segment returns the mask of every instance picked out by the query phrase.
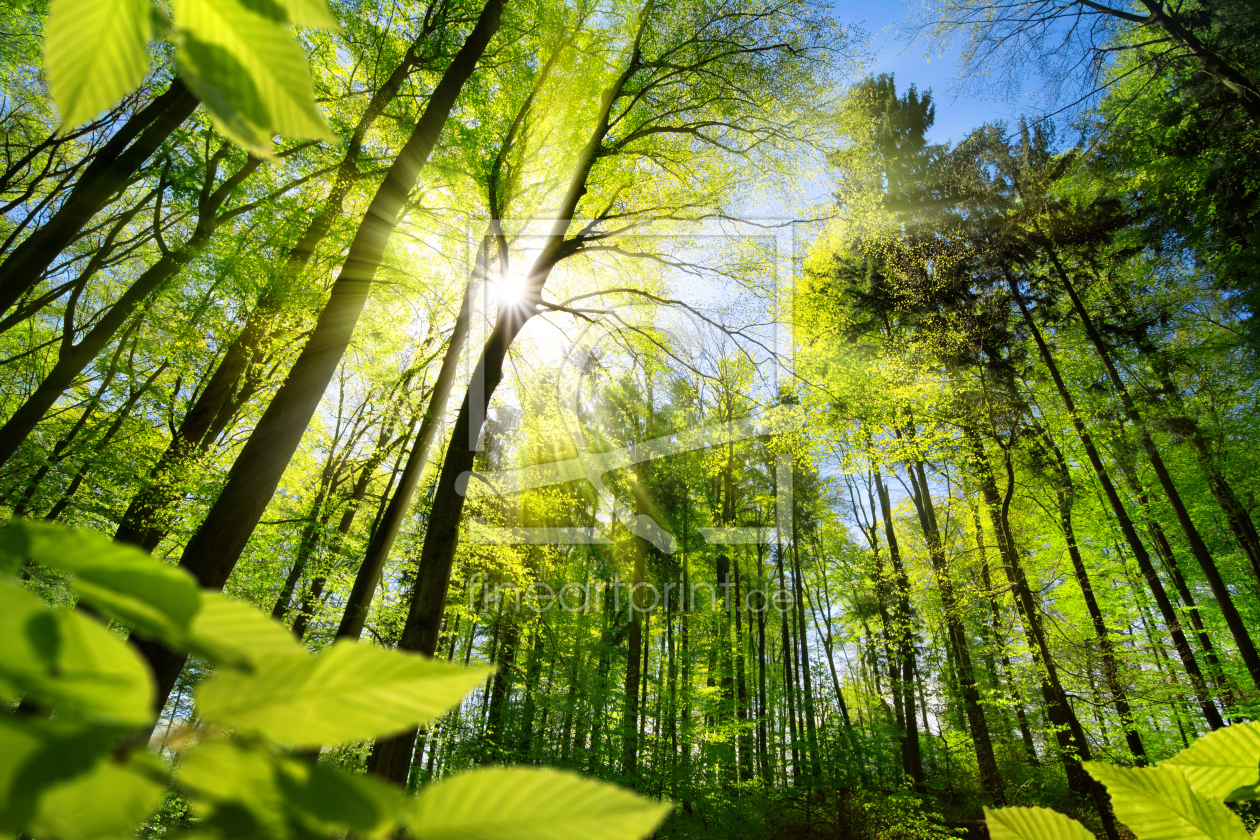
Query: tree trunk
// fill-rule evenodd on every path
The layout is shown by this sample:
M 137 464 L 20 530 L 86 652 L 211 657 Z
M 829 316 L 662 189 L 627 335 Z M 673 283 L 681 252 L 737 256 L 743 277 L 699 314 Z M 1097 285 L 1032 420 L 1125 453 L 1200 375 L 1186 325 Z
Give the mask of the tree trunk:
M 1213 558 L 1188 512 L 1149 431 L 1116 368 L 1106 345 L 1052 247 L 1048 253 L 1091 342 L 1104 366 L 1129 420 L 1138 434 L 1153 470 L 1194 555 L 1198 561 L 1211 588 L 1237 646 L 1243 662 L 1256 686 L 1260 689 L 1260 656 Z
M 901 670 L 892 688 L 901 698 L 904 720 L 904 737 L 901 750 L 903 771 L 919 792 L 925 791 L 924 782 L 925 778 L 915 712 L 915 700 L 912 675 L 917 671 L 913 636 L 914 618 L 909 599 L 909 582 L 902 561 L 893 521 L 889 494 L 879 469 L 874 469 L 871 474 L 879 497 L 881 517 L 884 523 L 886 540 L 897 594 L 895 620 L 899 658 Z
M 1003 272 L 1010 290 L 1068 413 L 1100 485 L 1143 576 L 1154 597 L 1198 699 L 1205 718 L 1213 730 L 1224 725 L 1220 714 L 1208 695 L 1202 673 L 1181 627 L 1179 620 L 1144 546 L 1103 464 L 1101 457 L 1049 350 L 1020 293 L 1015 279 L 1004 267 Z
M 1004 784 L 998 769 L 988 726 L 981 703 L 962 614 L 955 592 L 935 510 L 922 461 L 917 459 L 907 469 L 911 481 L 912 497 L 924 534 L 942 602 L 947 632 L 965 709 L 967 725 L 975 749 L 982 786 L 995 804 L 1005 804 Z
M 1067 463 L 1058 446 L 1048 434 L 1042 434 L 1055 458 L 1060 478 L 1058 496 L 1061 526 L 1072 565 L 1098 640 L 1103 663 L 1103 671 L 1125 734 L 1126 743 L 1139 766 L 1147 764 L 1147 756 L 1135 723 L 1127 696 L 1121 681 L 1121 672 L 1109 631 L 1094 593 L 1091 582 L 1077 543 L 1072 521 L 1072 510 L 1075 498 L 1075 491 Z
M 477 22 L 437 85 L 404 148 L 392 164 L 359 226 L 331 295 L 295 365 L 236 460 L 223 490 L 184 552 L 181 564 L 194 574 L 202 586 L 218 590 L 224 584 L 268 504 L 347 347 L 392 232 L 465 82 L 471 77 L 499 24 L 504 0 L 487 0 Z M 143 648 L 156 674 L 158 706 L 162 705 L 186 657 L 161 652 L 156 645 Z M 390 778 L 397 779 L 409 770 L 414 731 L 408 734 L 406 756 L 391 765 Z
M 53 216 L 18 245 L 0 264 L 0 315 L 6 311 L 40 282 L 59 254 L 67 248 L 95 214 L 125 187 L 156 150 L 195 110 L 200 100 L 176 77 L 167 89 L 142 110 L 132 115 L 99 151 Z

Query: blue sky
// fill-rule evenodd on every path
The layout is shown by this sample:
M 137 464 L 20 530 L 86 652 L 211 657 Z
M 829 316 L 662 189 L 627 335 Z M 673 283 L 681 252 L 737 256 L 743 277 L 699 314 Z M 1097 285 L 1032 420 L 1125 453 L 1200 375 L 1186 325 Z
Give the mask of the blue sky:
M 951 90 L 958 71 L 956 50 L 926 56 L 929 47 L 924 43 L 906 44 L 903 37 L 894 31 L 896 25 L 910 20 L 922 0 L 836 0 L 835 15 L 843 23 L 858 23 L 872 35 L 871 47 L 877 54 L 870 73 L 895 73 L 899 93 L 914 83 L 921 92 L 930 88 L 937 103 L 937 121 L 929 135 L 933 142 L 959 141 L 973 129 L 986 122 L 1001 119 L 1013 122 L 1018 116 L 1011 105 L 1001 100 L 974 96 L 954 97 Z

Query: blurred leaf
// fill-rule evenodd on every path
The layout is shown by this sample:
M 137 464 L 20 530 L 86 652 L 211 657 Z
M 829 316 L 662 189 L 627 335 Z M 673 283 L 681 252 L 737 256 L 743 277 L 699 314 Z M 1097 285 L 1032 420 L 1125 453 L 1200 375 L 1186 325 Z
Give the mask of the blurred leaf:
M 328 8 L 325 0 L 242 0 L 243 5 L 255 12 L 278 22 L 291 24 L 302 27 L 335 29 L 338 25 Z
M 1049 809 L 1037 807 L 1016 807 L 993 809 L 984 807 L 984 815 L 991 840 L 1094 840 L 1094 835 L 1078 821 Z
M 192 623 L 187 646 L 192 652 L 205 657 L 217 665 L 250 668 L 259 660 L 281 656 L 309 656 L 307 649 L 281 624 L 275 621 L 250 604 L 227 599 L 219 593 L 207 590 L 201 594 L 202 606 Z
M 183 569 L 159 561 L 139 549 L 115 542 L 99 533 L 19 520 L 0 531 L 0 555 L 33 559 L 40 564 L 72 574 L 72 586 L 84 601 L 103 614 L 131 626 L 144 635 L 175 646 L 182 645 L 190 624 L 200 605 L 200 590 L 194 577 Z
M 626 790 L 569 773 L 549 769 L 489 768 L 457 775 L 422 789 L 416 797 L 410 826 L 412 835 L 429 840 L 567 840 L 578 837 L 594 840 L 634 840 L 650 835 L 672 808 L 672 804 L 653 801 Z
M 159 806 L 166 788 L 163 763 L 157 756 L 141 752 L 124 764 L 109 760 L 100 762 L 88 772 L 45 789 L 40 796 L 38 810 L 30 826 L 30 833 L 38 837 L 52 837 L 58 840 L 90 840 L 133 836 L 136 828 Z
M 370 777 L 358 776 L 308 761 L 272 753 L 264 744 L 248 744 L 237 741 L 209 741 L 189 750 L 181 764 L 178 785 L 189 797 L 207 825 L 227 837 L 255 836 L 268 838 L 321 835 L 350 831 L 359 836 L 384 836 L 392 833 L 402 815 L 405 797 L 401 790 Z
M 146 663 L 132 647 L 114 637 L 105 627 L 77 612 L 48 609 L 42 600 L 11 582 L 0 580 L 0 640 L 0 689 L 10 696 L 20 692 L 54 708 L 61 719 L 87 718 L 125 726 L 141 727 L 153 722 L 154 683 Z
M 301 746 L 315 746 L 383 736 L 431 720 L 459 702 L 466 692 L 482 682 L 492 669 L 466 668 L 413 655 L 341 640 L 315 657 L 274 657 L 257 661 L 256 674 L 221 672 L 199 686 L 196 693 L 199 712 L 205 720 L 245 732 L 261 733 L 278 742 Z
M 1252 722 L 1232 725 L 1206 734 L 1189 747 L 1171 758 L 1159 763 L 1159 767 L 1176 769 L 1185 774 L 1192 788 L 1205 796 L 1226 801 L 1248 800 L 1260 798 L 1257 787 L 1260 782 L 1260 723 Z
M 1192 789 L 1185 775 L 1176 770 L 1161 767 L 1151 768 L 1123 768 L 1097 762 L 1085 762 L 1085 769 L 1098 781 L 1106 786 L 1117 818 L 1131 829 L 1139 840 L 1251 840 L 1239 817 L 1220 801 L 1210 800 Z
M 108 109 L 141 84 L 150 67 L 150 58 L 147 48 L 151 33 L 151 0 L 51 0 L 45 30 L 45 63 L 50 91 L 61 115 L 63 128 L 70 128 L 89 121 Z
M 65 721 L 15 717 L 0 714 L 0 832 L 16 833 L 24 830 L 35 812 L 41 792 L 50 786 L 89 773 L 109 752 L 119 735 L 118 730 Z
M 273 763 L 265 751 L 230 741 L 211 741 L 199 745 L 185 753 L 179 767 L 177 785 L 189 795 L 195 811 L 213 825 L 232 829 L 228 835 L 278 837 L 287 835 L 283 796 L 278 786 Z
M 370 776 L 353 775 L 330 766 L 287 758 L 280 763 L 280 787 L 290 808 L 313 821 L 324 825 L 345 828 L 360 836 L 385 836 L 391 834 L 401 819 L 406 798 L 402 790 Z
M 186 83 L 197 93 L 218 129 L 233 141 L 259 155 L 269 155 L 274 133 L 297 138 L 336 140 L 315 105 L 309 70 L 302 48 L 285 26 L 246 8 L 239 0 L 173 0 L 175 24 L 178 34 L 177 64 Z

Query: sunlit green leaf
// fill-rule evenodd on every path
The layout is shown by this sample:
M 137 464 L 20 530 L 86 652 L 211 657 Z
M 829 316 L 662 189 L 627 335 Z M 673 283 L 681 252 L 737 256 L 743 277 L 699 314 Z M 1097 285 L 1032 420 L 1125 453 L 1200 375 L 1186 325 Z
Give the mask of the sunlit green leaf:
M 58 840 L 86 840 L 131 837 L 138 826 L 151 814 L 160 802 L 166 787 L 161 759 L 142 752 L 124 763 L 108 760 L 100 762 L 87 773 L 55 785 L 42 792 L 37 811 L 30 825 L 30 833 L 37 837 L 52 837 Z
M 48 609 L 42 600 L 11 582 L 0 580 L 0 662 L 0 690 L 25 694 L 55 709 L 60 717 L 67 719 L 85 718 L 125 726 L 143 726 L 153 721 L 154 683 L 146 663 L 132 647 L 113 636 L 103 625 L 77 612 Z
M 1019 807 L 992 809 L 986 807 L 983 811 L 991 840 L 1095 840 L 1094 835 L 1078 821 L 1052 810 L 1038 807 Z
M 328 8 L 325 0 L 241 0 L 245 6 L 261 15 L 282 23 L 286 22 L 298 26 L 312 28 L 337 28 L 337 23 Z
M 1107 788 L 1117 818 L 1131 829 L 1139 840 L 1250 840 L 1240 818 L 1219 801 L 1211 800 L 1192 789 L 1185 775 L 1176 770 L 1162 767 L 1148 768 L 1123 768 L 1097 762 L 1086 762 L 1085 769 Z
M 1160 763 L 1160 767 L 1173 768 L 1184 773 L 1194 789 L 1206 797 L 1230 801 L 1260 798 L 1257 787 L 1260 782 L 1260 723 L 1252 722 L 1232 725 L 1206 734 L 1187 749 Z
M 118 730 L 69 721 L 14 717 L 0 714 L 0 832 L 16 833 L 25 829 L 35 812 L 42 792 L 53 785 L 87 775 L 98 763 L 106 759 L 119 734 Z
M 51 0 L 45 32 L 45 62 L 50 92 L 58 107 L 64 127 L 72 127 L 91 120 L 115 104 L 142 82 L 150 67 L 150 58 L 147 48 L 151 33 L 151 0 Z
M 342 641 L 312 657 L 281 656 L 258 660 L 255 673 L 221 672 L 199 686 L 196 695 L 199 712 L 206 720 L 241 731 L 261 733 L 281 743 L 311 746 L 378 737 L 429 721 L 459 702 L 466 692 L 482 682 L 491 670 L 483 668 L 466 668 L 410 654 Z
M 251 667 L 257 660 L 280 656 L 308 656 L 308 651 L 284 626 L 267 616 L 250 604 L 229 600 L 217 592 L 205 591 L 202 595 L 202 607 L 193 620 L 188 639 L 188 648 L 216 664 L 237 667 Z
M 272 135 L 279 134 L 297 138 L 336 140 L 315 106 L 310 75 L 305 55 L 287 27 L 244 7 L 238 0 L 173 0 L 174 20 L 178 35 L 177 63 L 187 84 L 197 93 L 218 129 L 232 140 L 258 154 L 270 154 Z
M 411 823 L 412 835 L 429 840 L 568 840 L 579 837 L 591 840 L 635 840 L 649 835 L 673 807 L 671 803 L 660 803 L 608 784 L 552 769 L 488 768 L 454 776 L 423 789 L 416 798 Z
M 83 599 L 99 612 L 133 627 L 142 634 L 170 644 L 180 645 L 200 604 L 200 590 L 194 577 L 183 569 L 160 562 L 139 549 L 112 541 L 102 534 L 41 523 L 16 521 L 0 532 L 0 554 L 28 557 L 43 565 L 72 574 L 72 587 Z

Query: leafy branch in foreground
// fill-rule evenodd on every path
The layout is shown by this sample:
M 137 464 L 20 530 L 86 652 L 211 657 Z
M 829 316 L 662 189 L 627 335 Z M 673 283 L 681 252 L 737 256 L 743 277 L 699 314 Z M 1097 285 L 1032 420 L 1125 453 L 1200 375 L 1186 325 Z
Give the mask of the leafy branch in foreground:
M 259 155 L 269 154 L 272 134 L 319 140 L 336 140 L 316 107 L 306 57 L 287 27 L 331 28 L 337 26 L 323 0 L 172 0 L 170 20 L 164 8 L 148 0 L 51 0 L 45 36 L 45 63 L 50 91 L 66 128 L 90 121 L 140 85 L 150 68 L 149 42 L 158 33 L 175 45 L 175 60 L 181 79 L 199 98 L 217 128 L 226 137 Z
M 1155 767 L 1127 768 L 1089 761 L 1084 768 L 1107 789 L 1117 817 L 1128 826 L 1138 840 L 1248 840 L 1254 838 L 1238 815 L 1224 803 L 1260 800 L 1260 723 L 1236 724 L 1207 734 L 1189 747 Z M 992 840 L 1089 840 L 1093 835 L 1075 820 L 1046 808 L 985 808 L 985 814 Z
M 649 834 L 671 807 L 605 784 L 549 769 L 488 768 L 455 776 L 408 796 L 400 788 L 292 754 L 292 748 L 375 738 L 429 722 L 486 679 L 490 669 L 461 667 L 395 651 L 343 642 L 312 655 L 285 628 L 249 607 L 200 588 L 187 572 L 95 534 L 17 520 L 0 533 L 0 697 L 17 711 L 0 717 L 0 832 L 19 833 L 41 840 L 83 840 L 130 835 L 152 813 L 172 784 L 193 806 L 198 837 L 275 838 L 354 835 L 385 838 L 403 830 L 429 840 L 445 838 L 637 838 Z M 102 622 L 101 617 L 148 639 L 201 656 L 216 669 L 195 691 L 198 725 L 163 744 L 176 759 L 171 763 L 144 743 L 156 720 L 153 678 L 140 655 Z M 66 577 L 83 610 L 51 606 L 14 578 L 27 562 Z

